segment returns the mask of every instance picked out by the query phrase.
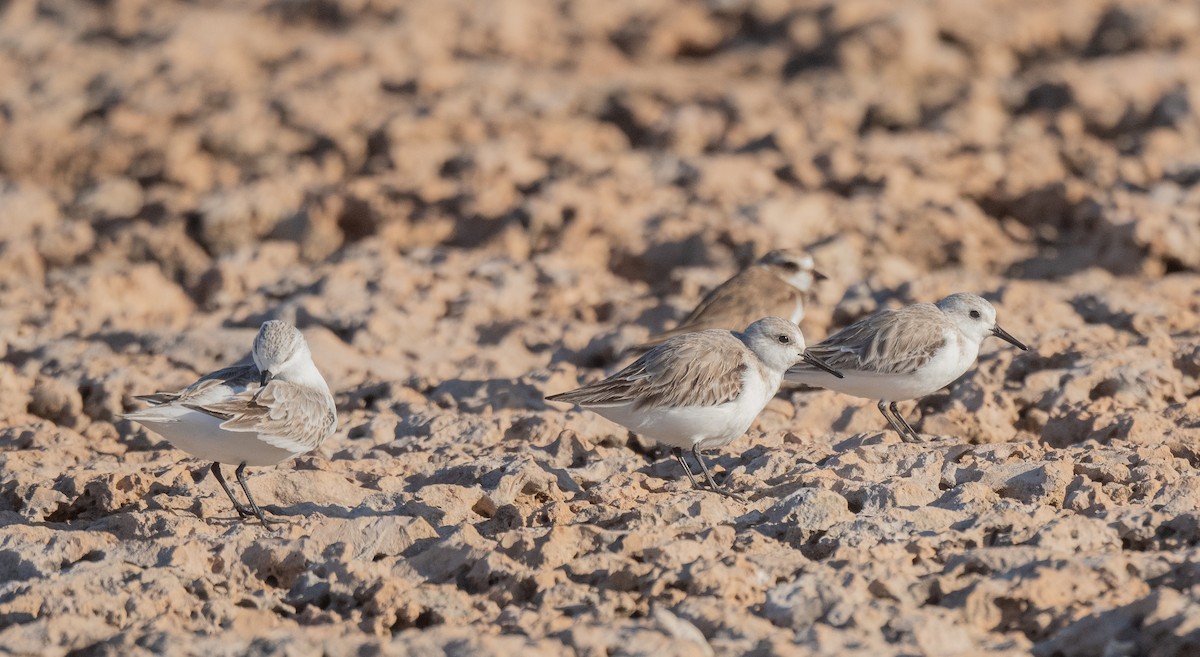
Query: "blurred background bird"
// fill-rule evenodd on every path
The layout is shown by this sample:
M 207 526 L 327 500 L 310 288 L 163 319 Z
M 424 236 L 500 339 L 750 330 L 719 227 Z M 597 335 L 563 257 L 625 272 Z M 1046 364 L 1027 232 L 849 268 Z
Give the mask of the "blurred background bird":
M 762 317 L 775 316 L 786 318 L 797 324 L 804 318 L 804 303 L 814 282 L 828 278 L 816 270 L 812 256 L 800 249 L 779 249 L 768 252 L 752 264 L 708 293 L 694 310 L 674 328 L 656 335 L 637 347 L 635 351 L 645 351 L 677 335 L 710 329 L 739 330 Z

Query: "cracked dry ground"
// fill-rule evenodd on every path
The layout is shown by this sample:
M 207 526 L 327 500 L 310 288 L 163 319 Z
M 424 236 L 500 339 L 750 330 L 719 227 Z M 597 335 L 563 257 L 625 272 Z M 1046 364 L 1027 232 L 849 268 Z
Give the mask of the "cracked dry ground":
M 328 0 L 191 2 L 16 0 L 0 4 L 0 653 L 28 655 L 1026 655 L 1195 655 L 1200 649 L 1200 123 L 1200 8 L 1193 1 L 720 1 Z M 821 391 L 788 391 L 772 402 L 746 436 L 713 455 L 718 470 L 748 503 L 691 490 L 668 455 L 596 416 L 545 404 L 541 398 L 612 370 L 623 350 L 684 316 L 700 295 L 765 249 L 805 246 L 826 274 L 802 326 L 811 341 L 878 308 L 972 290 L 995 301 L 1002 326 L 1034 347 L 1022 353 L 990 340 L 976 368 L 943 392 L 902 407 L 930 442 L 899 444 L 871 403 Z M 177 387 L 244 354 L 259 323 L 273 316 L 299 324 L 337 395 L 340 429 L 320 450 L 279 467 L 251 470 L 250 486 L 282 526 L 238 522 L 206 467 L 119 417 L 140 393 Z

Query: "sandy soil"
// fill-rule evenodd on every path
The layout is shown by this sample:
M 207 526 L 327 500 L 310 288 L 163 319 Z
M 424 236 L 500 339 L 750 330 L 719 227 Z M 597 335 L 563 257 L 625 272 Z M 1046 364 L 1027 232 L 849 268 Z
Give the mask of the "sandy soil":
M 1200 6 L 1189 0 L 798 1 L 216 0 L 206 2 L 9 0 L 0 14 L 0 652 L 35 655 L 909 655 L 1197 655 L 1200 645 Z M 975 370 L 942 393 L 902 407 L 931 443 L 899 444 L 871 403 L 817 390 L 775 399 L 746 436 L 713 456 L 746 504 L 690 489 L 667 454 L 599 418 L 541 401 L 619 364 L 618 353 L 684 316 L 703 292 L 773 246 L 807 246 L 827 275 L 802 326 L 811 340 L 875 309 L 965 290 L 989 295 L 1005 328 L 1034 347 L 1027 353 L 990 340 Z M 117 415 L 138 406 L 131 395 L 177 387 L 244 354 L 258 324 L 274 316 L 302 326 L 338 398 L 340 429 L 320 450 L 279 467 L 254 470 L 249 483 L 282 526 L 239 523 L 206 467 Z

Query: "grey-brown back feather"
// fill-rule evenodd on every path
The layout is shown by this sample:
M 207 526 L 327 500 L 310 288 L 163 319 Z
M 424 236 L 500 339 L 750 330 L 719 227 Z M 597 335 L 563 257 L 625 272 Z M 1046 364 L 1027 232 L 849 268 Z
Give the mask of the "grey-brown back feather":
M 856 322 L 807 349 L 810 353 L 838 371 L 860 371 L 884 374 L 905 374 L 912 373 L 929 361 L 946 343 L 945 328 L 950 325 L 943 312 L 932 304 L 917 304 L 896 310 L 885 310 Z M 812 365 L 802 362 L 792 367 L 791 371 L 818 371 Z
M 708 293 L 693 311 L 674 328 L 652 337 L 641 347 L 648 348 L 678 335 L 709 329 L 741 330 L 757 319 L 766 316 L 790 317 L 805 293 L 774 274 L 767 266 L 753 265 Z
M 221 428 L 231 431 L 257 432 L 261 438 L 278 437 L 309 450 L 316 448 L 336 427 L 336 410 L 326 395 L 320 390 L 276 379 L 260 390 L 243 392 L 225 401 L 203 404 L 184 404 L 189 408 L 223 419 Z
M 550 396 L 547 400 L 568 402 L 586 406 L 622 405 L 632 403 L 639 409 L 646 408 L 719 405 L 736 399 L 742 390 L 747 367 L 752 366 L 755 355 L 731 331 L 709 330 L 672 338 L 649 351 L 621 371 L 602 381 L 571 391 Z
M 233 365 L 207 374 L 188 386 L 177 392 L 159 392 L 147 395 L 140 395 L 133 398 L 159 405 L 174 402 L 185 404 L 193 400 L 202 399 L 216 386 L 225 386 L 234 390 L 240 390 L 259 385 L 260 372 L 248 356 Z

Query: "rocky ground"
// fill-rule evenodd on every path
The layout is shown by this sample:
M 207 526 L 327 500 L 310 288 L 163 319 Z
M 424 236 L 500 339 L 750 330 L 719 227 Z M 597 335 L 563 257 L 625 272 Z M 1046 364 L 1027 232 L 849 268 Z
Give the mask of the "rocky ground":
M 278 0 L 197 2 L 10 0 L 0 11 L 0 652 L 34 655 L 248 654 L 301 655 L 1193 655 L 1200 651 L 1200 50 L 1200 7 L 1188 0 L 793 1 Z M 668 455 L 600 418 L 541 400 L 619 365 L 621 351 L 682 317 L 704 291 L 774 246 L 806 246 L 826 274 L 803 326 L 811 341 L 881 306 L 932 300 L 957 289 L 985 293 L 1029 353 L 990 340 L 976 369 L 942 393 L 902 407 L 930 443 L 900 444 L 871 403 L 821 391 L 785 393 L 713 461 L 747 504 L 690 489 Z M 283 466 L 251 470 L 250 485 L 280 525 L 239 522 L 204 464 L 118 416 L 138 406 L 132 395 L 178 387 L 244 354 L 257 325 L 274 316 L 302 326 L 338 398 L 340 429 L 320 450 Z

